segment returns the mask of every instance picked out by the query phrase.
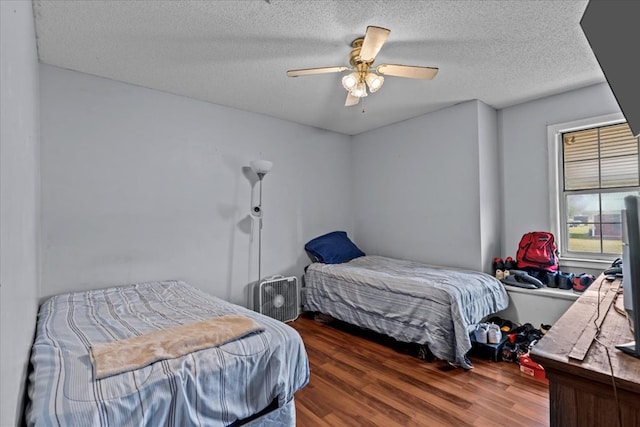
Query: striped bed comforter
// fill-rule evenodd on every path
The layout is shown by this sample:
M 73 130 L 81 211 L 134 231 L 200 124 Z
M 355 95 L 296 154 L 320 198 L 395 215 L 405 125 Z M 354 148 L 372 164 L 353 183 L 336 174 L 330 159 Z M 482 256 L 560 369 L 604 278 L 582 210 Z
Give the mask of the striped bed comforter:
M 468 369 L 471 365 L 465 355 L 471 348 L 469 333 L 471 328 L 485 317 L 508 307 L 508 297 L 503 285 L 495 278 L 486 273 L 428 265 L 417 262 L 377 256 L 363 256 L 342 264 L 328 264 L 314 263 L 309 266 L 305 274 L 305 309 L 328 314 L 337 319 L 390 336 L 400 341 L 427 344 L 435 356 Z
M 29 377 L 29 403 L 26 417 L 28 425 L 57 426 L 229 426 L 252 417 L 270 406 L 282 409 L 278 424 L 295 426 L 294 393 L 306 385 L 309 379 L 308 359 L 301 337 L 293 328 L 281 322 L 209 295 L 183 282 L 163 281 L 64 294 L 52 297 L 40 307 L 32 356 L 33 371 Z M 145 367 L 97 380 L 93 378 L 89 350 L 92 344 L 110 342 L 231 313 L 255 319 L 265 330 L 219 346 L 190 353 L 178 358 L 159 361 Z M 260 425 L 258 420 L 249 425 Z

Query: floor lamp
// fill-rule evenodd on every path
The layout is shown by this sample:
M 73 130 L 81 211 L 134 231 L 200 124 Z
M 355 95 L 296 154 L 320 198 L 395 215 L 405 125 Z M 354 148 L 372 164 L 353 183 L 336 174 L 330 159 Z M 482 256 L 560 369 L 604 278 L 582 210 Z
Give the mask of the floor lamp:
M 250 167 L 257 175 L 259 179 L 259 204 L 252 207 L 252 216 L 259 218 L 258 237 L 258 283 L 260 283 L 261 277 L 261 242 L 262 220 L 262 183 L 264 176 L 273 168 L 273 162 L 266 160 L 255 160 L 250 162 Z

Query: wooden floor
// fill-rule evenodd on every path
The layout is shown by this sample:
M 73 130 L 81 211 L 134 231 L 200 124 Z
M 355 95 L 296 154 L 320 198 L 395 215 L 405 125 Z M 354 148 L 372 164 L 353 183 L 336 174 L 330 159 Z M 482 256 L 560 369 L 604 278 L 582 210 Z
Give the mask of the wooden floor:
M 471 357 L 474 368 L 468 371 L 452 367 L 443 361 L 425 362 L 408 353 L 413 349 L 395 344 L 389 339 L 359 330 L 339 322 L 321 323 L 304 315 L 289 324 L 299 332 L 304 340 L 310 363 L 310 380 L 307 386 L 295 394 L 298 427 L 347 426 L 378 426 L 382 427 L 435 426 L 549 426 L 548 387 L 544 382 L 521 373 L 517 364 L 504 362 L 497 363 Z

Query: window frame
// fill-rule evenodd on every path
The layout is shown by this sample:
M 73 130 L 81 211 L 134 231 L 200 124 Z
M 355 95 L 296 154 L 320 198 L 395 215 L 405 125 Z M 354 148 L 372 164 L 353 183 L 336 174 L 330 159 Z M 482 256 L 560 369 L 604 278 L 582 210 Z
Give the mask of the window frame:
M 602 269 L 610 266 L 612 260 L 610 256 L 595 253 L 591 256 L 587 254 L 579 254 L 571 253 L 567 250 L 568 242 L 568 237 L 566 233 L 566 224 L 564 180 L 562 134 L 597 127 L 626 123 L 626 119 L 622 113 L 615 113 L 583 119 L 549 125 L 547 127 L 547 131 L 549 162 L 549 185 L 550 231 L 554 234 L 559 252 L 559 261 L 562 266 L 581 268 L 593 268 Z M 598 189 L 594 191 L 584 190 L 589 193 L 605 193 L 611 191 Z M 615 191 L 620 189 L 611 189 Z

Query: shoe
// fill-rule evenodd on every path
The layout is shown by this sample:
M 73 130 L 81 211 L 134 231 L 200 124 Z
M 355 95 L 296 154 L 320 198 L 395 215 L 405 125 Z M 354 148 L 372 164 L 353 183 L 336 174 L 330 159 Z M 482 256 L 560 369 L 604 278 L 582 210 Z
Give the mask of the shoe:
M 575 275 L 572 273 L 568 273 L 558 272 L 557 282 L 558 284 L 558 288 L 561 289 L 565 290 L 569 290 L 573 288 L 573 279 Z
M 557 288 L 558 286 L 557 280 L 558 276 L 557 272 L 547 272 L 546 275 L 544 282 L 549 288 Z
M 528 273 L 532 276 L 538 279 L 539 281 L 544 283 L 546 279 L 547 273 L 547 271 L 539 269 L 535 269 Z
M 513 329 L 513 324 L 511 321 L 507 320 L 506 320 L 500 325 L 500 329 L 503 334 L 509 334 Z
M 578 276 L 573 276 L 573 288 L 574 292 L 581 293 L 585 291 L 595 280 L 595 278 L 592 274 L 583 273 Z
M 514 327 L 513 323 L 509 320 L 500 318 L 499 316 L 495 316 L 488 319 L 487 322 L 491 324 L 492 323 L 498 325 L 500 329 L 503 334 L 508 334 L 512 331 Z
M 623 260 L 620 258 L 616 258 L 611 265 L 611 267 L 605 270 L 604 273 L 606 275 L 613 275 L 622 274 L 623 270 Z
M 494 276 L 500 280 L 504 279 L 504 268 L 505 268 L 503 260 L 497 257 L 493 259 L 492 268 L 493 273 L 494 271 Z
M 504 262 L 504 268 L 506 274 L 507 270 L 509 273 L 511 269 L 512 270 L 517 269 L 517 264 L 515 260 L 511 257 L 510 256 L 506 258 Z
M 481 323 L 476 326 L 475 332 L 474 330 L 474 335 L 476 342 L 486 344 L 487 342 L 487 324 Z
M 509 341 L 507 341 L 503 347 L 501 353 L 501 360 L 508 362 L 516 362 L 518 355 L 517 345 Z
M 499 344 L 502 338 L 502 334 L 499 326 L 493 323 L 488 325 L 487 330 L 487 339 L 488 343 L 493 344 Z
M 536 330 L 531 323 L 526 323 L 520 326 L 519 326 L 513 330 L 512 334 L 509 335 L 511 342 L 520 345 L 528 345 L 529 339 L 529 335 L 533 334 Z
M 545 324 L 541 324 L 540 328 L 540 332 L 544 335 L 550 330 L 551 326 L 552 325 Z

